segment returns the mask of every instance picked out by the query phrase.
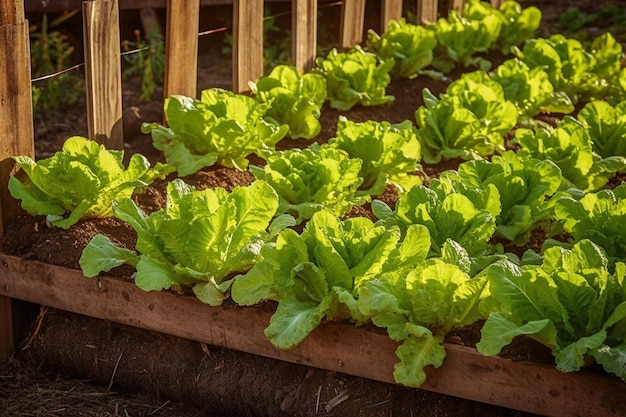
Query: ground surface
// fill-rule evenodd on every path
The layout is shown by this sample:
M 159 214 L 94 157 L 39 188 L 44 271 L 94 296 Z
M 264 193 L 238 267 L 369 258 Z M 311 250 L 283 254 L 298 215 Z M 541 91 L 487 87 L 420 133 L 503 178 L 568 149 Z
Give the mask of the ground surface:
M 0 416 L 222 416 L 295 416 L 318 415 L 357 416 L 528 416 L 528 414 L 417 390 L 408 389 L 262 358 L 53 310 L 32 306 L 33 323 L 22 344 L 23 349 L 15 360 L 0 365 Z M 25 257 L 74 268 L 84 246 L 94 234 L 104 231 L 123 245 L 134 247 L 133 231 L 114 220 L 86 221 L 64 233 L 47 228 L 43 219 L 24 216 L 12 223 L 2 241 L 2 251 Z M 396 122 L 414 118 L 414 112 L 421 103 L 421 90 L 427 86 L 434 94 L 445 90 L 445 83 L 421 77 L 411 81 L 393 81 L 387 92 L 397 97 L 394 105 L 355 109 L 349 113 L 349 119 L 357 121 L 372 119 Z M 51 156 L 68 136 L 86 134 L 84 101 L 74 106 L 37 115 L 36 136 L 36 153 L 38 158 Z M 137 83 L 129 79 L 124 88 L 125 113 L 124 119 L 127 153 L 140 152 L 154 161 L 162 156 L 152 148 L 150 138 L 139 134 L 140 121 L 162 121 L 161 103 L 139 103 Z M 230 86 L 229 68 L 219 53 L 222 39 L 201 42 L 199 89 Z M 251 182 L 250 174 L 221 168 L 203 171 L 184 180 L 200 188 L 219 186 L 227 188 Z M 561 2 L 521 1 L 523 6 L 538 5 L 545 16 L 541 36 L 557 31 L 554 22 L 566 7 L 576 6 L 589 11 L 595 3 L 586 0 Z M 148 211 L 161 207 L 164 201 L 164 190 L 161 182 L 136 199 Z M 322 119 L 325 127 L 318 140 L 323 141 L 332 136 L 339 112 L 324 107 Z M 231 12 L 226 6 L 202 12 L 219 22 L 208 27 L 219 27 Z M 471 344 L 472 333 L 458 335 L 466 344 Z M 128 276 L 129 270 L 117 270 L 119 277 Z M 618 0 L 604 3 L 622 4 Z

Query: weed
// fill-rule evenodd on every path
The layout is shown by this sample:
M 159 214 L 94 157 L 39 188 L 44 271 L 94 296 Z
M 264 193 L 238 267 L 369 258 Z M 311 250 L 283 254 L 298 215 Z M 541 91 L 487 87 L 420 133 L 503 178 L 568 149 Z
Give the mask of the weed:
M 57 30 L 49 30 L 58 26 L 76 14 L 78 10 L 64 13 L 58 18 L 48 23 L 48 14 L 43 14 L 41 24 L 31 26 L 30 31 L 31 53 L 31 68 L 32 74 L 35 78 L 61 71 L 68 67 L 75 48 L 68 41 L 68 37 Z M 35 113 L 38 109 L 45 110 L 58 107 L 63 104 L 73 104 L 84 91 L 84 79 L 68 72 L 66 72 L 46 80 L 40 87 L 33 86 L 33 104 Z
M 141 91 L 140 100 L 145 101 L 150 101 L 158 85 L 163 84 L 164 75 L 165 61 L 164 40 L 162 35 L 157 32 L 153 33 L 149 33 L 142 39 L 140 30 L 135 30 L 135 42 L 128 41 L 126 40 L 122 42 L 122 47 L 125 53 L 123 56 L 125 62 L 129 64 L 123 73 L 124 76 L 140 75 L 141 79 Z

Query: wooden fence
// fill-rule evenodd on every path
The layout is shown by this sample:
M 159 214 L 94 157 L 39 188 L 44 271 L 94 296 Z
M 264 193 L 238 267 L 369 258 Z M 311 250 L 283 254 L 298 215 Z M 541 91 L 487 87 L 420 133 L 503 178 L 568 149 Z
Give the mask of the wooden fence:
M 32 107 L 29 35 L 28 26 L 24 11 L 24 0 L 1 0 L 0 5 L 0 236 L 12 217 L 20 212 L 18 204 L 10 195 L 7 187 L 8 179 L 17 169 L 11 157 L 17 155 L 34 156 L 34 135 Z M 118 0 L 88 0 L 83 2 L 83 23 L 88 132 L 89 137 L 113 149 L 123 149 L 121 68 Z M 199 16 L 200 0 L 167 0 L 165 85 L 164 96 L 179 94 L 196 97 Z M 248 81 L 262 76 L 263 48 L 263 0 L 233 0 L 233 91 L 247 90 Z M 292 0 L 292 49 L 293 65 L 305 71 L 313 66 L 316 53 L 317 11 L 318 5 L 316 0 Z M 343 0 L 339 44 L 346 49 L 362 41 L 366 0 Z M 0 360 L 11 355 L 15 348 L 14 325 L 15 309 L 10 298 L 2 295 L 4 289 L 0 289 Z M 392 19 L 400 19 L 402 12 L 402 0 L 381 0 L 381 16 L 383 27 Z M 438 13 L 438 0 L 417 0 L 416 13 L 421 22 L 435 21 Z M 449 5 L 459 10 L 465 2 L 461 0 L 451 0 Z M 492 5 L 499 6 L 501 0 L 491 0 Z

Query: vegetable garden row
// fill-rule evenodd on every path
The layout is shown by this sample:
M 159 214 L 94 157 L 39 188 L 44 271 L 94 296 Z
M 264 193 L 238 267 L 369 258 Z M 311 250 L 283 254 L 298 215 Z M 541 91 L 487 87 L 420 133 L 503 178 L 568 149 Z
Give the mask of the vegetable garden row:
M 141 154 L 133 154 L 125 167 L 122 153 L 81 137 L 70 137 L 55 156 L 36 162 L 27 156 L 14 157 L 23 173 L 10 177 L 8 189 L 29 215 L 46 216 L 49 227 L 71 228 L 84 218 L 113 216 L 131 225 L 137 236 L 135 248 L 116 245 L 105 234 L 97 234 L 85 248 L 79 262 L 83 273 L 2 255 L 6 273 L 0 278 L 9 296 L 254 353 L 548 415 L 624 415 L 626 406 L 614 400 L 626 392 L 626 221 L 626 186 L 619 180 L 626 171 L 626 75 L 622 46 L 609 32 L 586 44 L 557 34 L 549 38 L 533 38 L 541 19 L 541 11 L 507 0 L 499 7 L 471 0 L 459 11 L 424 26 L 393 20 L 382 35 L 371 32 L 365 45 L 319 57 L 309 73 L 284 65 L 250 83 L 250 95 L 209 88 L 197 99 L 182 95 L 167 97 L 164 106 L 167 124 L 145 123 L 143 128 L 166 160 L 153 166 Z M 396 124 L 380 121 L 352 122 L 348 111 L 356 106 L 384 105 L 394 100 L 385 91 L 392 78 L 449 77 L 461 68 L 467 69 L 438 96 L 425 89 L 414 119 Z M 551 349 L 557 370 L 493 357 L 518 336 L 530 337 Z M 251 172 L 255 181 L 233 189 L 195 189 L 184 178 L 214 165 Z M 146 213 L 132 197 L 158 179 L 167 179 L 167 206 Z M 450 332 L 481 323 L 481 339 L 474 350 L 444 343 Z M 315 143 L 325 105 L 347 112 L 338 122 L 334 138 Z M 170 321 L 168 307 L 213 325 L 197 330 Z M 101 275 L 125 264 L 134 268 L 134 284 Z M 313 139 L 311 146 L 276 151 L 276 144 L 294 139 Z M 459 383 L 471 369 L 487 370 L 473 388 Z M 350 214 L 353 208 L 369 204 L 373 218 Z M 458 168 L 439 171 L 435 168 L 445 161 L 458 161 Z M 269 302 L 277 305 L 272 315 L 253 307 Z M 80 296 L 62 293 L 70 281 Z M 502 55 L 501 63 L 494 65 L 488 58 Z M 370 327 L 385 328 L 388 337 Z M 384 199 L 386 190 L 398 198 Z

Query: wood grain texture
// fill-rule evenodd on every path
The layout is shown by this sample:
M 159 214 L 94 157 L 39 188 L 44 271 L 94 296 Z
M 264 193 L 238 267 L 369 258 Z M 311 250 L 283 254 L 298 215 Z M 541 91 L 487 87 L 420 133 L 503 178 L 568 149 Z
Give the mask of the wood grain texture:
M 87 114 L 88 134 L 89 138 L 104 145 L 110 149 L 123 149 L 122 104 L 120 41 L 118 0 L 90 0 L 83 3 L 83 20 L 85 67 Z
M 459 14 L 461 14 L 464 5 L 466 1 L 464 0 L 451 0 L 450 3 L 450 8 L 451 10 L 454 9 L 458 10 Z
M 383 333 L 356 328 L 350 325 L 329 323 L 321 325 L 295 349 L 284 351 L 274 349 L 262 332 L 269 322 L 270 312 L 255 308 L 243 308 L 228 304 L 221 307 L 209 307 L 191 296 L 180 296 L 165 292 L 143 292 L 131 282 L 107 277 L 98 278 L 84 278 L 81 272 L 0 254 L 0 288 L 8 288 L 3 294 L 16 298 L 90 316 L 258 355 L 390 383 L 394 383 L 392 372 L 397 359 L 395 355 L 396 344 Z M 428 379 L 421 389 L 549 416 L 626 416 L 626 384 L 617 378 L 588 372 L 564 374 L 549 366 L 508 360 L 497 357 L 486 357 L 467 347 L 446 344 L 447 356 L 440 369 L 427 368 Z
M 417 11 L 417 21 L 423 24 L 432 23 L 436 22 L 438 14 L 438 0 L 418 0 Z
M 17 171 L 17 166 L 11 157 L 18 155 L 25 155 L 34 158 L 34 135 L 32 105 L 30 55 L 29 26 L 24 16 L 23 0 L 2 0 L 0 4 L 0 235 L 2 235 L 11 218 L 18 214 L 20 210 L 18 202 L 12 198 L 7 188 L 9 177 Z M 15 346 L 14 307 L 11 299 L 0 294 L 0 360 L 5 360 L 13 355 Z
M 255 81 L 263 75 L 263 0 L 234 0 L 233 7 L 233 92 L 239 93 L 249 91 L 249 81 Z
M 0 174 L 0 235 L 10 218 L 20 212 L 19 205 L 10 195 L 7 186 L 9 177 L 16 172 L 17 166 L 11 158 L 17 155 L 25 155 L 34 158 L 34 137 L 31 88 L 30 53 L 28 22 L 23 19 L 20 23 L 0 25 Z
M 184 95 L 190 97 L 197 97 L 198 48 L 198 37 L 200 4 L 199 0 L 180 1 L 176 0 L 168 0 L 167 5 L 165 78 L 164 83 L 164 98 L 174 95 Z
M 381 0 L 381 25 L 382 31 L 386 31 L 388 26 L 389 21 L 393 20 L 398 21 L 402 18 L 402 12 L 403 0 Z
M 341 14 L 340 35 L 340 44 L 342 48 L 349 49 L 362 42 L 363 36 L 365 12 L 365 0 L 345 0 L 342 4 Z
M 317 0 L 292 0 L 292 49 L 293 65 L 300 70 L 306 72 L 310 71 L 315 65 L 315 60 L 317 53 Z

